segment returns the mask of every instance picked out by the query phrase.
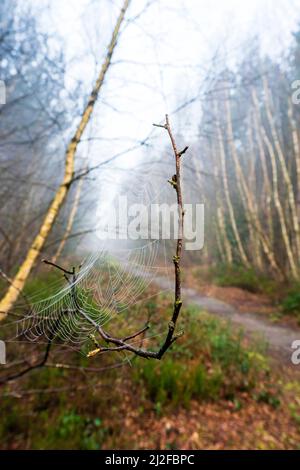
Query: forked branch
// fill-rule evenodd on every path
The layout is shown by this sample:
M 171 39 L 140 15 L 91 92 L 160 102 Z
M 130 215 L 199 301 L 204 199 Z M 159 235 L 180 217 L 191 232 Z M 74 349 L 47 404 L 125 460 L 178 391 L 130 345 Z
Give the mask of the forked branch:
M 88 353 L 88 357 L 94 356 L 100 353 L 118 351 L 128 351 L 138 356 L 148 358 L 161 359 L 165 353 L 169 348 L 183 333 L 182 331 L 175 333 L 176 326 L 182 305 L 181 292 L 181 262 L 183 243 L 184 211 L 181 184 L 181 156 L 187 151 L 187 147 L 180 151 L 177 148 L 176 143 L 171 128 L 168 116 L 166 114 L 166 120 L 164 125 L 154 124 L 154 126 L 164 128 L 168 133 L 170 139 L 175 160 L 175 173 L 170 181 L 176 193 L 178 209 L 178 237 L 177 241 L 176 252 L 173 257 L 175 289 L 174 296 L 174 304 L 172 314 L 164 341 L 157 352 L 133 345 L 130 341 L 142 335 L 148 330 L 149 326 L 147 325 L 142 329 L 123 338 L 117 338 L 111 335 L 93 319 L 89 315 L 81 306 L 77 293 L 77 275 L 75 267 L 70 271 L 54 263 L 44 260 L 44 262 L 62 271 L 65 277 L 71 286 L 70 293 L 71 299 L 76 311 L 90 323 L 105 343 L 107 346 L 101 346 L 93 335 L 92 339 L 96 348 Z
M 95 336 L 90 336 L 96 348 L 88 353 L 88 357 L 94 356 L 100 353 L 118 351 L 129 351 L 136 355 L 149 359 L 161 359 L 170 346 L 183 334 L 183 331 L 176 333 L 176 326 L 182 305 L 181 292 L 181 263 L 183 240 L 184 212 L 181 185 L 181 156 L 187 151 L 187 147 L 180 151 L 177 148 L 176 143 L 171 128 L 167 114 L 165 125 L 153 124 L 158 127 L 161 127 L 167 131 L 170 139 L 174 155 L 176 172 L 172 177 L 172 185 L 176 193 L 178 208 L 178 236 L 175 256 L 173 256 L 175 289 L 174 296 L 174 304 L 171 318 L 169 322 L 168 329 L 164 340 L 158 351 L 153 351 L 146 349 L 142 346 L 143 340 L 138 347 L 130 341 L 142 336 L 149 328 L 148 324 L 138 331 L 121 338 L 117 338 L 111 335 L 100 325 L 93 319 L 89 315 L 81 306 L 77 293 L 77 275 L 75 267 L 70 270 L 64 268 L 55 263 L 47 260 L 43 260 L 44 263 L 62 271 L 65 278 L 70 285 L 70 296 L 74 307 L 74 311 L 84 317 L 86 321 L 92 325 L 101 338 L 105 342 L 105 346 L 99 344 Z M 34 368 L 41 367 L 46 365 L 50 350 L 52 339 L 50 337 L 46 350 L 44 358 Z M 12 378 L 22 375 L 33 368 L 31 367 Z M 60 322 L 60 318 L 58 320 L 57 328 Z M 61 312 L 62 317 L 65 312 Z

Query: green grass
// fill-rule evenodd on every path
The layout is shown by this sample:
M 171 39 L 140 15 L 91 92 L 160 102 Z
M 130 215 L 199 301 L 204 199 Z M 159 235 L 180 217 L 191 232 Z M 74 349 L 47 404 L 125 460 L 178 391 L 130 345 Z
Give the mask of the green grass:
M 239 391 L 252 391 L 260 380 L 261 375 L 267 376 L 269 372 L 269 367 L 261 349 L 260 345 L 253 349 L 243 346 L 243 335 L 241 331 L 235 333 L 228 324 L 201 312 L 197 307 L 189 307 L 184 316 L 184 322 L 185 334 L 182 340 L 173 346 L 172 350 L 161 362 L 138 360 L 133 372 L 133 380 L 144 389 L 144 393 L 155 405 L 159 404 L 159 408 L 167 404 L 189 406 L 191 399 L 210 400 L 216 400 L 220 398 L 228 398 L 233 399 Z
M 31 423 L 33 414 L 32 410 L 22 409 L 14 404 L 13 399 L 3 399 L 2 406 L 8 411 L 1 421 L 0 428 L 1 441 L 4 442 L 8 440 L 12 443 L 19 441 L 30 440 L 32 449 L 70 449 L 93 450 L 101 449 L 107 432 L 100 418 L 87 416 L 77 412 L 74 408 L 66 409 L 61 406 L 57 411 L 53 411 L 48 403 L 49 409 L 36 409 L 35 412 L 38 412 L 38 419 Z
M 277 283 L 269 277 L 257 273 L 254 269 L 247 269 L 242 266 L 236 265 L 229 266 L 224 264 L 220 264 L 212 269 L 212 279 L 217 285 L 227 287 L 229 286 L 241 288 L 254 293 L 264 293 L 270 295 L 277 291 L 276 290 Z
M 270 317 L 272 321 L 276 322 L 280 320 L 286 315 L 296 318 L 300 325 L 300 282 L 288 280 L 280 282 L 259 273 L 252 269 L 247 269 L 239 265 L 229 265 L 221 264 L 211 267 L 201 266 L 193 270 L 195 278 L 201 283 L 209 283 L 224 287 L 237 287 L 253 293 L 265 294 L 269 297 L 273 304 L 277 306 L 278 311 L 273 313 Z
M 283 314 L 293 315 L 293 316 L 297 318 L 297 319 L 300 324 L 300 286 L 294 286 L 293 288 L 288 291 L 286 295 L 281 302 L 281 310 Z
M 56 421 L 55 425 L 50 427 L 48 433 L 36 440 L 34 446 L 36 449 L 51 448 L 69 449 L 88 450 L 96 450 L 101 449 L 107 430 L 103 426 L 101 418 L 91 418 L 78 413 L 73 409 L 61 412 Z M 48 417 L 48 413 L 46 413 L 46 420 Z
M 60 289 L 65 285 L 66 281 L 63 277 L 61 273 L 53 268 L 48 271 L 50 272 L 43 272 L 31 277 L 27 282 L 25 286 L 24 293 L 29 300 L 36 302 L 42 300 L 55 294 Z
M 248 392 L 260 402 L 266 402 L 272 406 L 277 406 L 276 396 L 264 385 L 268 381 L 269 368 L 261 345 L 245 346 L 242 332 L 233 330 L 229 324 L 205 313 L 195 306 L 183 307 L 177 328 L 185 331 L 184 336 L 174 344 L 161 361 L 136 358 L 131 361 L 132 367 L 107 371 L 103 373 L 87 374 L 59 369 L 47 368 L 36 370 L 24 377 L 20 384 L 20 390 L 34 390 L 33 394 L 23 395 L 21 399 L 9 396 L 1 398 L 0 442 L 3 448 L 62 449 L 101 449 L 106 440 L 120 442 L 122 430 L 118 424 L 124 398 L 124 390 L 129 391 L 139 412 L 138 419 L 143 419 L 149 407 L 159 415 L 174 407 L 190 407 L 192 400 L 209 401 L 228 399 L 234 401 L 237 411 L 240 406 L 240 392 Z M 121 335 L 141 327 L 146 318 L 151 317 L 150 336 L 154 336 L 151 348 L 156 349 L 162 340 L 161 333 L 166 330 L 172 309 L 172 300 L 162 295 L 148 299 L 142 304 L 136 304 L 130 310 L 130 317 L 125 313 L 118 316 L 112 324 L 117 328 L 116 334 Z M 45 275 L 31 281 L 26 288 L 29 293 L 49 294 L 61 279 L 60 275 L 51 273 L 50 278 Z M 68 351 L 63 359 L 68 363 L 90 366 L 118 362 L 121 357 L 103 356 L 95 363 L 84 356 Z M 93 389 L 92 384 L 101 382 L 101 388 Z M 81 389 L 86 380 L 86 389 Z M 60 392 L 48 393 L 52 389 Z

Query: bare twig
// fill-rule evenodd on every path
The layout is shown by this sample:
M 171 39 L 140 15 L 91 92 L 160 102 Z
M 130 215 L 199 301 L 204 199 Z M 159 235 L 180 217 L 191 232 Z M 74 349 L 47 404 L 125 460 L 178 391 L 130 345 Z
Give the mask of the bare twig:
M 107 346 L 103 346 L 99 344 L 95 337 L 91 337 L 94 343 L 96 348 L 88 354 L 88 358 L 101 353 L 127 351 L 131 352 L 137 356 L 156 359 L 160 360 L 169 348 L 183 333 L 182 331 L 175 334 L 176 325 L 182 305 L 181 294 L 181 261 L 183 241 L 184 212 L 181 185 L 181 157 L 187 150 L 186 146 L 182 151 L 178 151 L 171 129 L 168 116 L 166 114 L 166 121 L 164 125 L 154 125 L 167 130 L 171 143 L 175 159 L 176 173 L 172 178 L 172 185 L 176 191 L 179 219 L 179 230 L 175 255 L 173 255 L 175 287 L 174 303 L 172 315 L 168 328 L 165 339 L 158 351 L 153 351 L 143 348 L 144 334 L 149 328 L 149 317 L 145 327 L 136 332 L 121 338 L 117 338 L 112 336 L 107 332 L 94 320 L 89 315 L 81 306 L 77 294 L 77 276 L 75 266 L 70 271 L 53 262 L 43 259 L 44 263 L 61 271 L 71 288 L 70 293 L 76 312 L 85 318 L 87 322 L 94 326 L 99 335 L 105 342 Z M 65 312 L 62 312 L 54 326 L 53 332 L 48 340 L 44 354 L 40 361 L 35 364 L 31 365 L 16 373 L 0 379 L 0 385 L 21 377 L 33 370 L 41 368 L 45 366 L 70 369 L 75 367 L 71 365 L 57 364 L 48 364 L 48 359 L 53 341 L 58 331 L 60 322 Z M 141 340 L 138 346 L 128 342 L 140 336 Z
M 176 253 L 173 257 L 175 284 L 175 292 L 174 305 L 171 319 L 169 323 L 168 330 L 164 341 L 158 351 L 153 351 L 145 349 L 141 346 L 136 346 L 129 342 L 131 340 L 143 334 L 148 330 L 149 326 L 147 325 L 140 330 L 123 338 L 117 338 L 112 336 L 107 332 L 93 319 L 89 315 L 81 306 L 77 294 L 77 274 L 74 266 L 71 272 L 56 264 L 46 260 L 44 262 L 64 272 L 64 276 L 71 287 L 70 294 L 73 303 L 77 312 L 86 319 L 86 321 L 92 325 L 107 345 L 105 347 L 99 344 L 94 337 L 92 338 L 96 347 L 94 350 L 89 352 L 88 357 L 94 356 L 100 353 L 119 351 L 127 351 L 131 352 L 137 356 L 148 358 L 161 359 L 170 346 L 184 333 L 182 332 L 175 334 L 176 325 L 182 305 L 181 294 L 181 261 L 183 242 L 184 212 L 181 185 L 181 156 L 187 151 L 188 147 L 185 147 L 182 151 L 178 151 L 174 137 L 171 128 L 168 116 L 166 114 L 166 120 L 164 125 L 158 124 L 153 125 L 167 130 L 171 143 L 175 160 L 176 173 L 172 178 L 172 185 L 176 192 L 178 208 L 178 228 L 179 230 L 177 242 Z
M 45 259 L 44 259 L 41 261 L 48 265 L 50 265 L 64 272 L 64 274 L 68 275 L 72 275 L 73 273 L 73 271 L 69 271 L 67 270 L 55 263 Z
M 58 330 L 59 324 L 61 320 L 61 318 L 59 318 L 56 322 L 54 326 L 54 330 L 52 334 L 50 336 L 47 343 L 45 351 L 41 360 L 35 364 L 29 366 L 16 373 L 6 377 L 2 378 L 0 378 L 0 385 L 11 381 L 19 378 L 25 375 L 33 370 L 41 368 L 45 365 L 49 357 L 50 352 L 53 340 Z
M 106 54 L 100 70 L 82 114 L 76 130 L 67 147 L 65 154 L 64 176 L 61 184 L 53 197 L 40 228 L 14 278 L 5 295 L 0 301 L 0 321 L 5 319 L 15 303 L 19 296 L 38 257 L 42 250 L 68 194 L 70 187 L 74 181 L 74 174 L 75 158 L 77 151 L 85 130 L 90 120 L 94 110 L 96 101 L 100 93 L 108 71 L 110 67 L 113 55 L 118 41 L 121 28 L 128 8 L 131 0 L 124 0 L 113 30 Z

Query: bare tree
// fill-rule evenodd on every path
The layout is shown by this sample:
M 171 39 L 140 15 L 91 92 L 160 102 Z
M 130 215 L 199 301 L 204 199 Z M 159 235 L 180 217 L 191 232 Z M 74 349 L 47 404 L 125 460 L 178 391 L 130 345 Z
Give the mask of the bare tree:
M 29 249 L 27 254 L 6 294 L 0 302 L 0 321 L 6 318 L 9 311 L 13 306 L 23 288 L 36 260 L 39 255 L 50 232 L 67 195 L 74 178 L 74 173 L 75 157 L 78 145 L 89 121 L 93 111 L 95 103 L 104 82 L 105 77 L 111 63 L 112 56 L 116 46 L 121 26 L 124 20 L 125 14 L 130 4 L 130 0 L 125 0 L 115 25 L 104 62 L 103 63 L 99 75 L 86 105 L 75 133 L 70 141 L 66 151 L 65 158 L 64 178 L 62 183 L 56 192 L 51 202 L 50 206 L 42 223 L 38 233 Z
M 178 150 L 172 131 L 168 115 L 166 115 L 165 124 L 152 124 L 156 127 L 162 128 L 167 131 L 171 144 L 174 156 L 175 166 L 175 173 L 169 181 L 175 191 L 176 195 L 178 210 L 178 236 L 176 246 L 176 251 L 173 257 L 174 273 L 174 302 L 171 316 L 165 338 L 160 347 L 157 351 L 148 350 L 141 346 L 136 346 L 134 341 L 137 337 L 141 337 L 149 328 L 148 323 L 143 328 L 124 337 L 118 338 L 109 333 L 96 321 L 91 317 L 85 307 L 81 305 L 80 298 L 77 291 L 77 275 L 75 266 L 69 270 L 51 261 L 44 260 L 44 263 L 62 272 L 70 287 L 69 292 L 69 303 L 71 311 L 83 317 L 95 330 L 99 337 L 99 340 L 93 336 L 93 340 L 96 348 L 88 353 L 88 357 L 92 357 L 96 355 L 111 352 L 127 351 L 141 357 L 160 360 L 175 341 L 183 335 L 183 331 L 176 332 L 177 321 L 182 307 L 181 288 L 182 284 L 181 279 L 181 269 L 183 250 L 184 224 L 184 206 L 181 182 L 181 163 L 182 157 L 188 149 L 187 145 L 182 151 Z M 34 364 L 28 366 L 15 373 L 11 374 L 0 379 L 0 383 L 5 383 L 23 376 L 33 370 L 41 368 L 47 365 L 53 341 L 58 332 L 66 312 L 60 311 L 52 328 L 46 346 L 45 351 L 40 360 Z M 100 344 L 101 339 L 105 344 Z

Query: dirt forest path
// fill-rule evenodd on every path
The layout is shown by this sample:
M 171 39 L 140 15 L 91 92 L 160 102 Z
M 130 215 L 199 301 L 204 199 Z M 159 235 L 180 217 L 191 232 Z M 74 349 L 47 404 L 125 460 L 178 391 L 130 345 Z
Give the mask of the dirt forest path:
M 220 300 L 204 296 L 200 294 L 193 289 L 183 289 L 185 299 L 188 303 L 192 303 L 202 308 L 208 312 L 215 315 L 221 316 L 229 320 L 234 324 L 241 326 L 245 332 L 253 336 L 258 334 L 262 339 L 266 341 L 269 353 L 273 355 L 282 362 L 291 363 L 291 356 L 293 351 L 291 347 L 293 341 L 300 339 L 300 329 L 293 329 L 292 327 L 273 324 L 268 318 L 263 318 L 261 314 L 257 314 L 253 312 L 241 312 L 231 305 Z
M 268 318 L 253 312 L 240 312 L 237 308 L 230 304 L 214 298 L 202 295 L 196 289 L 187 288 L 183 287 L 182 291 L 183 301 L 187 304 L 193 304 L 212 314 L 225 318 L 234 324 L 242 327 L 246 333 L 258 335 L 267 343 L 269 353 L 287 364 L 291 364 L 291 356 L 293 351 L 291 347 L 293 341 L 300 340 L 300 328 L 294 328 L 289 326 L 273 324 Z M 170 286 L 170 282 L 167 278 L 157 277 L 154 282 L 162 288 L 166 288 Z
M 242 328 L 247 336 L 259 338 L 266 342 L 268 354 L 272 356 L 280 362 L 295 368 L 291 361 L 291 356 L 293 352 L 291 345 L 296 340 L 300 340 L 300 328 L 294 328 L 290 326 L 274 324 L 268 317 L 262 315 L 254 312 L 242 312 L 232 305 L 218 299 L 201 294 L 198 290 L 192 288 L 182 287 L 182 296 L 184 305 L 193 304 L 199 307 L 209 313 L 228 320 L 234 325 Z M 173 280 L 165 276 L 157 276 L 151 280 L 158 288 L 164 291 L 173 289 Z M 148 279 L 148 275 L 144 272 L 139 272 L 138 275 Z

